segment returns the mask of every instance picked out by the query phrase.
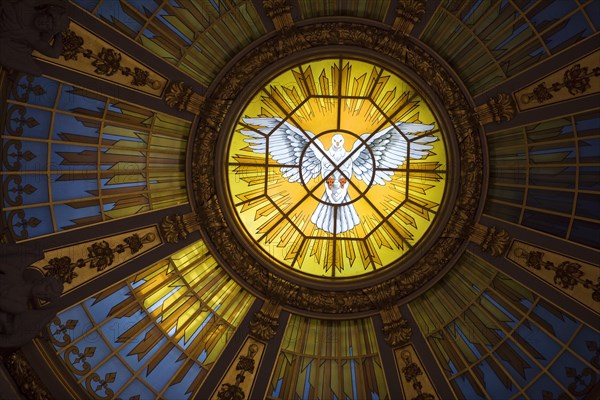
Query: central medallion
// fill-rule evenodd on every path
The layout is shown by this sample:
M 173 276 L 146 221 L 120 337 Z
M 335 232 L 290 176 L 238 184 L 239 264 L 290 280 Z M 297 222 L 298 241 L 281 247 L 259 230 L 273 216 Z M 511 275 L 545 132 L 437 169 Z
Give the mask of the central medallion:
M 243 108 L 230 136 L 227 162 L 229 199 L 238 223 L 251 243 L 278 265 L 302 274 L 331 278 L 357 277 L 399 264 L 405 255 L 416 250 L 433 223 L 443 200 L 446 184 L 446 159 L 445 136 L 427 102 L 412 85 L 395 73 L 375 64 L 355 59 L 319 59 L 290 68 L 269 81 L 252 96 Z

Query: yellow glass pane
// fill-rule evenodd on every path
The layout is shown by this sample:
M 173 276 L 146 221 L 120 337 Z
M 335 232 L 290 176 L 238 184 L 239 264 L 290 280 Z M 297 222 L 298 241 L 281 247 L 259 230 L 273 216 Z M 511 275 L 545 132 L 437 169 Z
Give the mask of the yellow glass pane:
M 439 211 L 446 187 L 446 154 L 444 133 L 426 101 L 410 83 L 398 75 L 370 62 L 347 59 L 324 59 L 296 66 L 282 73 L 264 86 L 248 101 L 230 137 L 228 156 L 228 184 L 231 202 L 239 222 L 258 247 L 281 266 L 318 277 L 337 278 L 358 277 L 389 266 L 410 252 L 424 236 Z

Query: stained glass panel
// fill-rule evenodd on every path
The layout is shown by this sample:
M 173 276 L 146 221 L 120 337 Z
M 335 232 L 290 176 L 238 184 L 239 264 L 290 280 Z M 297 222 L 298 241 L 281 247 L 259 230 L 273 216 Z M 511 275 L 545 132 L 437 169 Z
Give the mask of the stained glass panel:
M 511 279 L 471 253 L 465 253 L 451 272 L 433 288 L 411 303 L 409 307 L 458 399 L 488 398 L 491 393 L 499 398 L 517 398 L 521 395 L 537 399 L 569 397 L 583 398 L 591 392 L 600 372 L 594 350 L 600 345 L 600 332 L 594 328 L 564 312 L 534 292 Z
M 216 262 L 202 242 L 197 242 L 148 268 L 61 312 L 48 328 L 52 342 L 59 357 L 84 389 L 94 398 L 156 398 L 186 399 L 195 393 L 246 314 L 255 298 L 238 285 Z
M 595 1 L 578 3 L 574 0 L 560 0 L 558 1 L 455 1 L 442 2 L 429 21 L 420 38 L 448 60 L 467 85 L 473 94 L 478 94 L 497 86 L 507 78 L 515 75 L 536 64 L 541 60 L 567 48 L 580 41 L 597 33 L 597 29 L 591 21 L 597 20 L 597 14 L 592 5 Z
M 269 399 L 313 399 L 380 400 L 389 399 L 387 388 L 380 359 L 373 325 L 371 319 L 360 319 L 349 321 L 329 321 L 313 319 L 292 315 L 286 328 L 279 356 L 275 364 L 274 372 L 269 389 Z
M 336 277 L 359 276 L 387 266 L 408 253 L 424 236 L 440 210 L 446 183 L 446 162 L 445 137 L 429 105 L 411 85 L 394 73 L 373 64 L 357 60 L 326 59 L 297 66 L 283 73 L 264 86 L 247 104 L 230 139 L 228 160 L 229 186 L 231 201 L 241 223 L 248 234 L 271 258 L 288 268 L 315 276 Z
M 176 66 L 207 87 L 229 59 L 245 46 L 266 32 L 261 19 L 251 0 L 220 0 L 197 2 L 181 0 L 160 1 L 152 0 L 76 0 L 75 3 L 134 40 L 159 57 Z
M 594 247 L 600 247 L 600 237 L 598 233 L 600 217 L 596 211 L 599 189 L 597 167 L 600 161 L 600 115 L 597 110 L 545 121 L 519 128 L 491 133 L 487 137 L 490 150 L 490 183 L 485 211 L 489 215 Z
M 186 203 L 187 195 L 185 184 L 185 150 L 191 126 L 190 122 L 112 98 L 63 82 L 43 77 L 22 76 L 15 84 L 5 107 L 6 116 L 1 138 L 4 152 L 1 174 L 4 185 L 3 206 L 16 240 L 21 240 L 143 212 Z

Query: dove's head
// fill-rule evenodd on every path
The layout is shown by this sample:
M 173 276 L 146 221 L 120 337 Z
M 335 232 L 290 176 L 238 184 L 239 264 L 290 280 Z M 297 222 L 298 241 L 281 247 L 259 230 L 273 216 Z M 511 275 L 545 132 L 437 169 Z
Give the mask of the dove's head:
M 339 149 L 343 147 L 344 143 L 344 139 L 343 135 L 339 134 L 337 134 L 333 136 L 332 140 L 332 144 L 334 149 Z

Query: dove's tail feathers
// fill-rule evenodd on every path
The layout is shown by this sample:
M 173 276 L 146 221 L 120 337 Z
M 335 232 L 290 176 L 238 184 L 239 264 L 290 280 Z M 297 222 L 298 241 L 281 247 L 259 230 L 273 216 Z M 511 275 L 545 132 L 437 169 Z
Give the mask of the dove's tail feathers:
M 350 204 L 339 206 L 333 206 L 320 202 L 312 215 L 311 220 L 318 228 L 326 232 L 339 234 L 347 231 L 353 228 L 360 223 L 358 215 L 352 203 Z M 327 194 L 324 194 L 322 201 L 328 201 Z M 350 197 L 347 194 L 344 202 L 350 201 Z

